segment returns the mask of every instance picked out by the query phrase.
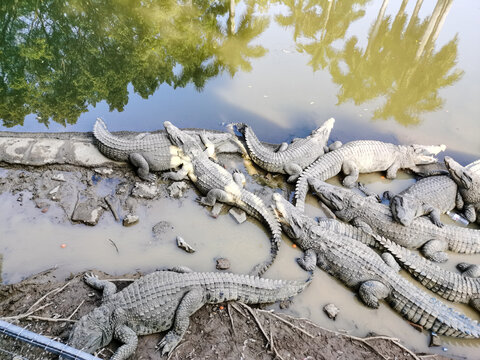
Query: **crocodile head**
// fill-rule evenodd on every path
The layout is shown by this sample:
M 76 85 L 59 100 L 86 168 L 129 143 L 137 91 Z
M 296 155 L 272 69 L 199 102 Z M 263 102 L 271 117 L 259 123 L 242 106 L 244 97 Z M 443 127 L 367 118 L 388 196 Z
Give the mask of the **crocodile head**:
M 470 171 L 448 156 L 446 156 L 444 160 L 447 168 L 452 178 L 461 188 L 468 189 L 472 188 L 474 184 L 474 176 L 471 171 Z
M 308 222 L 309 218 L 301 212 L 294 206 L 290 202 L 285 199 L 278 193 L 274 193 L 272 196 L 275 204 L 274 211 L 284 231 L 290 238 L 295 240 L 302 238 L 302 235 L 304 235 L 304 228 L 306 223 Z
M 190 135 L 186 132 L 178 128 L 168 121 L 164 121 L 164 126 L 168 137 L 172 144 L 182 149 L 185 154 L 189 156 L 195 156 L 199 154 L 202 150 L 195 138 Z
M 326 140 L 327 140 L 333 128 L 335 121 L 335 119 L 333 118 L 329 118 L 331 119 L 326 120 L 320 127 L 312 131 L 311 135 L 321 135 L 326 137 L 325 141 Z
M 406 146 L 406 154 L 405 163 L 403 167 L 407 168 L 410 167 L 415 167 L 415 165 L 424 165 L 433 163 L 437 162 L 436 155 L 447 148 L 445 145 L 420 145 L 414 144 L 412 145 Z
M 390 201 L 390 206 L 393 218 L 398 222 L 405 226 L 409 226 L 415 218 L 417 213 L 418 206 L 418 202 L 415 198 L 408 196 L 403 196 L 395 195 Z
M 68 344 L 75 348 L 89 353 L 93 353 L 100 348 L 105 346 L 111 342 L 113 334 L 113 326 L 111 321 L 112 311 L 108 306 L 101 306 L 84 316 L 75 324 L 69 337 Z

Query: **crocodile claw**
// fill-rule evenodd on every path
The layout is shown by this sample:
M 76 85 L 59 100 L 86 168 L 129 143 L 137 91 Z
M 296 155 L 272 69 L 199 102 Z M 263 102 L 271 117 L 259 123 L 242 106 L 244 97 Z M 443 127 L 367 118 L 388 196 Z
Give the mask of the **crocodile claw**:
M 177 346 L 181 339 L 181 336 L 172 331 L 169 331 L 159 343 L 156 348 L 159 350 L 161 349 L 162 355 L 169 355 L 174 349 Z
M 89 284 L 98 280 L 98 276 L 92 273 L 86 273 L 84 276 L 84 281 L 88 284 Z

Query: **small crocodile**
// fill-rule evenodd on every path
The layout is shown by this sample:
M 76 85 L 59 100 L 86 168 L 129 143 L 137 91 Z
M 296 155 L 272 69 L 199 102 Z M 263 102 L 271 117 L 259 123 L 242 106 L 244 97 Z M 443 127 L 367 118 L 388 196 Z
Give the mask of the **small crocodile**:
M 365 173 L 379 171 L 386 171 L 386 177 L 390 179 L 395 178 L 398 170 L 404 168 L 414 169 L 417 165 L 434 163 L 437 159 L 433 156 L 446 149 L 445 145 L 435 146 L 413 145 L 407 146 L 368 140 L 359 140 L 350 142 L 337 149 L 322 156 L 303 171 L 296 184 L 295 194 L 296 200 L 296 205 L 300 210 L 304 210 L 306 196 L 309 188 L 308 181 L 310 179 L 326 180 L 338 174 L 342 171 L 346 176 L 343 181 L 343 185 L 347 187 L 353 187 L 357 181 L 359 173 Z
M 276 212 L 284 230 L 301 249 L 305 251 L 304 257 L 298 260 L 299 264 L 306 270 L 312 271 L 317 265 L 331 275 L 342 281 L 346 285 L 357 290 L 360 298 L 368 307 L 379 308 L 379 300 L 385 299 L 394 310 L 398 312 L 411 322 L 421 325 L 424 329 L 433 331 L 440 335 L 464 338 L 480 338 L 480 326 L 477 321 L 472 320 L 416 287 L 400 275 L 379 256 L 374 250 L 362 243 L 346 235 L 342 235 L 318 225 L 316 221 L 305 215 L 287 201 L 279 194 L 274 194 Z
M 325 153 L 325 148 L 335 121 L 332 117 L 320 127 L 315 130 L 306 138 L 297 138 L 290 144 L 282 143 L 276 151 L 269 147 L 261 143 L 251 128 L 248 124 L 240 123 L 232 124 L 244 137 L 250 158 L 258 165 L 262 168 L 270 172 L 288 174 L 288 182 L 293 182 L 298 178 L 303 169 L 315 161 L 317 158 Z
M 458 186 L 458 188 L 464 202 L 464 213 L 467 219 L 471 222 L 480 222 L 480 159 L 464 167 L 449 157 L 445 157 L 445 163 L 452 178 Z
M 137 348 L 138 336 L 161 332 L 170 329 L 159 344 L 163 354 L 170 354 L 181 340 L 189 325 L 189 317 L 207 303 L 212 304 L 235 300 L 250 304 L 271 303 L 298 295 L 308 285 L 309 281 L 303 282 L 264 279 L 252 276 L 227 273 L 197 273 L 185 267 L 179 267 L 166 271 L 156 271 L 140 278 L 119 292 L 116 292 L 116 286 L 110 281 L 98 279 L 95 275 L 86 274 L 84 279 L 87 284 L 96 289 L 103 290 L 102 305 L 80 319 L 74 326 L 68 341 L 70 346 L 92 353 L 110 343 L 113 337 L 122 343 L 110 360 L 124 360 L 133 354 Z
M 408 228 L 394 221 L 389 207 L 380 203 L 373 197 L 364 197 L 351 190 L 331 185 L 316 179 L 311 179 L 310 184 L 323 203 L 329 207 L 340 219 L 351 223 L 367 232 L 374 233 L 387 238 L 402 246 L 412 249 L 420 249 L 425 256 L 431 260 L 442 263 L 448 259 L 448 255 L 444 252 L 447 248 L 454 252 L 470 254 L 480 252 L 480 231 L 472 229 L 449 225 L 445 225 L 441 228 L 434 225 L 428 220 L 421 217 L 414 220 Z
M 281 241 L 281 228 L 272 210 L 257 196 L 243 188 L 245 182 L 245 178 L 243 174 L 239 172 L 234 172 L 233 175 L 223 167 L 217 163 L 209 159 L 208 155 L 190 135 L 174 126 L 168 121 L 163 124 L 172 143 L 179 147 L 185 155 L 183 161 L 181 170 L 164 173 L 163 178 L 177 181 L 189 178 L 201 192 L 206 195 L 199 200 L 202 205 L 213 206 L 217 200 L 240 208 L 250 215 L 267 224 L 272 234 L 271 245 L 271 259 L 255 269 L 254 273 L 259 275 L 264 273 L 273 262 L 277 254 Z M 208 148 L 207 140 L 203 139 Z

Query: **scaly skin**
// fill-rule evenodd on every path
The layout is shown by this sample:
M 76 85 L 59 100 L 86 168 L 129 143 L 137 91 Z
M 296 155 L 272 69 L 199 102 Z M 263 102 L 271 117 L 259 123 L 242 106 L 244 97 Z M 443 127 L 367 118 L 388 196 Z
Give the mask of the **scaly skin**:
M 407 320 L 420 325 L 427 330 L 431 330 L 441 335 L 465 338 L 480 338 L 480 327 L 477 321 L 472 320 L 419 289 L 402 277 L 373 250 L 364 244 L 348 236 L 338 234 L 318 225 L 314 220 L 303 214 L 278 194 L 274 194 L 276 211 L 283 228 L 296 244 L 305 251 L 305 257 L 299 260 L 299 264 L 307 270 L 312 270 L 317 265 L 341 281 L 347 286 L 358 290 L 359 296 L 366 305 L 373 308 L 378 308 L 380 299 L 385 299 L 393 309 L 403 315 Z
M 171 328 L 159 344 L 163 354 L 168 354 L 178 345 L 189 325 L 189 317 L 205 304 L 212 304 L 235 300 L 249 304 L 270 303 L 287 299 L 298 294 L 308 285 L 309 281 L 302 283 L 293 281 L 273 280 L 250 276 L 227 273 L 196 273 L 185 267 L 181 267 L 168 271 L 158 271 L 144 276 L 119 292 L 116 292 L 116 285 L 106 280 L 99 280 L 95 275 L 86 274 L 85 279 L 86 283 L 96 289 L 104 291 L 102 305 L 80 319 L 75 325 L 70 335 L 68 343 L 73 347 L 92 353 L 110 343 L 113 337 L 123 343 L 113 355 L 110 360 L 125 360 L 135 352 L 138 340 L 137 336 L 161 332 Z
M 217 200 L 240 208 L 250 215 L 267 224 L 272 234 L 271 245 L 271 258 L 266 262 L 256 267 L 253 271 L 254 274 L 259 275 L 263 274 L 273 262 L 277 254 L 279 246 L 281 242 L 281 227 L 271 209 L 265 205 L 263 201 L 257 196 L 247 190 L 243 189 L 244 177 L 241 173 L 234 173 L 233 177 L 228 171 L 218 164 L 209 159 L 207 153 L 203 151 L 199 145 L 194 141 L 192 137 L 168 122 L 165 122 L 164 125 L 170 140 L 182 150 L 185 155 L 183 163 L 182 169 L 176 172 L 169 172 L 164 174 L 164 178 L 178 181 L 185 178 L 189 178 L 202 193 L 207 196 L 200 199 L 200 203 L 209 206 L 213 206 Z
M 413 145 L 407 146 L 390 144 L 378 141 L 361 140 L 359 141 L 353 141 L 344 145 L 338 149 L 330 152 L 322 156 L 303 171 L 297 182 L 295 191 L 296 205 L 300 210 L 304 211 L 305 201 L 309 186 L 308 183 L 309 179 L 316 179 L 324 181 L 338 174 L 342 171 L 346 176 L 343 181 L 343 185 L 347 187 L 351 187 L 356 183 L 359 173 L 366 173 L 378 171 L 387 171 L 386 177 L 390 179 L 395 178 L 398 170 L 404 168 L 413 169 L 418 165 L 434 163 L 437 159 L 433 156 L 446 149 L 444 145 L 436 146 Z
M 452 178 L 458 186 L 458 190 L 464 202 L 464 211 L 465 215 L 470 222 L 480 222 L 480 159 L 464 167 L 449 157 L 445 157 L 445 164 Z
M 313 162 L 320 156 L 324 154 L 327 142 L 335 121 L 333 117 L 325 122 L 322 126 L 312 132 L 312 134 L 305 138 L 296 139 L 290 144 L 283 143 L 277 151 L 275 151 L 261 143 L 251 128 L 245 124 L 232 124 L 241 132 L 245 139 L 250 157 L 258 165 L 262 168 L 270 172 L 288 174 L 289 175 L 288 182 L 296 181 L 302 170 Z
M 337 187 L 318 180 L 311 180 L 310 184 L 315 190 L 321 201 L 325 204 L 341 219 L 363 229 L 368 232 L 377 234 L 391 240 L 400 245 L 412 249 L 421 249 L 424 255 L 435 262 L 445 262 L 449 256 L 443 251 L 447 249 L 460 253 L 480 253 L 480 231 L 456 226 L 445 225 L 441 228 L 437 227 L 428 220 L 423 218 L 416 218 L 408 228 L 394 221 L 389 207 L 378 202 L 373 198 L 361 196 L 348 189 Z

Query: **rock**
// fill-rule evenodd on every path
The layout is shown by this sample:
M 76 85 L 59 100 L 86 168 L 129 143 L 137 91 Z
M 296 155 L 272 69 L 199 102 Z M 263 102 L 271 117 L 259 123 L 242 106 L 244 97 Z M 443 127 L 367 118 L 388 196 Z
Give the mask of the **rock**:
M 284 300 L 279 303 L 280 310 L 281 309 L 287 309 L 291 306 L 292 302 L 292 300 L 290 299 L 286 299 L 288 300 Z
M 131 226 L 139 222 L 139 217 L 135 215 L 129 214 L 128 214 L 124 217 L 123 222 L 123 226 L 127 227 L 130 226 Z
M 335 320 L 340 310 L 332 303 L 328 303 L 330 304 L 325 305 L 323 309 L 324 311 L 330 319 Z
M 53 195 L 58 192 L 59 188 L 60 190 L 60 185 L 59 185 L 55 187 L 51 190 L 50 190 L 49 194 L 52 195 Z
M 78 202 L 74 210 L 72 215 L 71 220 L 77 222 L 81 222 L 87 225 L 93 226 L 97 224 L 104 210 L 101 206 L 99 206 L 96 199 L 89 196 L 87 199 L 81 202 Z
M 123 183 L 118 184 L 116 189 L 116 193 L 117 195 L 121 195 L 125 194 L 128 190 L 129 186 L 129 184 L 125 182 L 121 182 Z
M 94 171 L 99 174 L 102 175 L 107 176 L 112 174 L 113 173 L 113 169 L 111 168 L 95 168 Z
M 246 213 L 242 210 L 236 208 L 232 208 L 229 210 L 229 214 L 236 220 L 238 224 L 240 224 L 246 221 L 247 217 L 246 218 Z
M 226 270 L 230 268 L 230 262 L 228 259 L 224 258 L 219 258 L 217 259 L 216 260 L 216 269 L 221 270 Z
M 182 181 L 180 182 L 175 182 L 170 185 L 167 189 L 170 197 L 177 198 L 183 197 L 184 193 L 188 188 L 188 186 L 186 182 Z
M 183 249 L 187 252 L 190 253 L 194 253 L 195 251 L 195 249 L 188 244 L 182 237 L 178 236 L 176 237 L 177 245 L 177 246 Z
M 158 193 L 158 188 L 155 184 L 139 183 L 137 182 L 132 190 L 131 195 L 134 197 L 142 198 L 147 199 L 152 199 L 156 197 Z
M 174 228 L 173 224 L 167 221 L 160 221 L 152 227 L 152 231 L 154 240 L 158 241 L 164 239 L 166 233 L 172 231 Z
M 439 337 L 436 333 L 432 332 L 431 333 L 430 342 L 429 347 L 435 347 L 440 346 L 442 345 L 441 341 Z
M 216 202 L 211 211 L 211 213 L 212 217 L 217 218 L 222 210 L 223 208 L 223 204 L 219 202 Z
M 120 207 L 118 198 L 112 195 L 107 195 L 104 199 L 108 207 L 111 211 L 116 221 L 119 221 L 120 218 L 118 214 L 117 209 Z
M 58 181 L 65 182 L 66 180 L 64 176 L 64 174 L 60 173 L 54 175 L 50 178 L 53 180 Z

